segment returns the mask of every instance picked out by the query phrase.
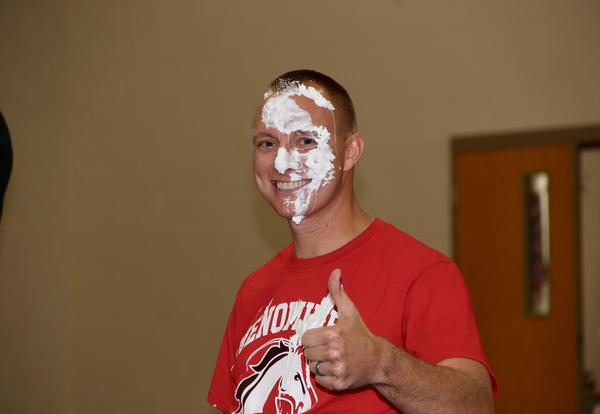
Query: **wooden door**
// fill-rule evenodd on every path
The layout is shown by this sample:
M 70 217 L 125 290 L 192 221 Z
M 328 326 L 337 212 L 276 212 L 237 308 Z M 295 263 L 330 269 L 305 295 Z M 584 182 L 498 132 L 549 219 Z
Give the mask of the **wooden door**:
M 454 150 L 454 171 L 456 190 L 455 219 L 455 250 L 456 258 L 470 286 L 482 339 L 487 355 L 500 383 L 500 395 L 496 403 L 497 414 L 535 413 L 571 414 L 579 411 L 578 314 L 576 263 L 576 147 L 571 145 L 548 145 L 542 146 L 502 149 Z M 550 312 L 548 316 L 536 317 L 528 315 L 526 303 L 526 283 L 525 174 L 540 171 L 549 172 L 550 272 Z

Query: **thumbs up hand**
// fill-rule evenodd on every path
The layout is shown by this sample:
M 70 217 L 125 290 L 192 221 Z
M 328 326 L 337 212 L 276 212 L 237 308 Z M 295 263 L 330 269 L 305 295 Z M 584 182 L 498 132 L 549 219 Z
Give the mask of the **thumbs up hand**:
M 306 332 L 301 339 L 304 350 L 305 356 L 309 361 L 311 371 L 316 374 L 316 381 L 324 387 L 338 391 L 375 383 L 380 365 L 380 356 L 382 352 L 380 339 L 371 333 L 363 321 L 356 307 L 341 285 L 341 269 L 335 269 L 330 276 L 328 284 L 329 292 L 337 308 L 338 317 L 336 326 L 312 329 Z

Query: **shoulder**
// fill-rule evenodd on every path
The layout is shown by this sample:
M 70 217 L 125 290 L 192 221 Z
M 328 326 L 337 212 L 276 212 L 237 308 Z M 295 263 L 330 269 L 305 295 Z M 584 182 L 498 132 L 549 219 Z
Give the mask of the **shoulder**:
M 410 235 L 404 232 L 391 224 L 383 222 L 385 226 L 384 225 L 379 233 L 378 241 L 384 260 L 394 266 L 400 266 L 418 275 L 437 265 L 448 265 L 455 267 L 453 261 L 448 257 L 442 253 Z

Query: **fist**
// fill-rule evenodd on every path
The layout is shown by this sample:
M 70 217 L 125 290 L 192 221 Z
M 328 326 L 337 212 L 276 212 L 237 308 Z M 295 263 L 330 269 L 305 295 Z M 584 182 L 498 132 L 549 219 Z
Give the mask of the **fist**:
M 316 375 L 316 381 L 326 388 L 337 391 L 359 387 L 375 383 L 380 365 L 381 346 L 380 339 L 371 333 L 363 321 L 356 307 L 343 288 L 341 281 L 341 269 L 335 269 L 330 276 L 328 284 L 328 289 L 332 299 L 337 308 L 338 318 L 335 326 L 318 328 L 309 330 L 302 336 L 301 341 L 305 356 L 309 362 L 311 371 Z

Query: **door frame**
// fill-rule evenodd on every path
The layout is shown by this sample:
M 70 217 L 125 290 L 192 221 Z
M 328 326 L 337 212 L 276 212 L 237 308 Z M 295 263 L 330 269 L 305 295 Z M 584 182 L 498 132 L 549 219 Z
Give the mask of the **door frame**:
M 457 185 L 455 173 L 456 156 L 461 152 L 475 150 L 493 150 L 511 148 L 536 147 L 554 144 L 568 145 L 573 149 L 573 164 L 575 169 L 573 186 L 576 190 L 574 194 L 574 212 L 575 268 L 573 272 L 575 279 L 576 300 L 579 305 L 575 311 L 576 317 L 576 339 L 577 359 L 576 363 L 579 400 L 579 412 L 583 412 L 584 393 L 582 381 L 583 365 L 582 344 L 583 336 L 581 252 L 580 175 L 580 152 L 583 148 L 600 147 L 600 125 L 595 124 L 574 127 L 519 130 L 502 132 L 463 134 L 450 136 L 451 152 L 450 172 L 451 181 L 451 218 L 451 255 L 460 266 L 460 259 L 457 255 Z

